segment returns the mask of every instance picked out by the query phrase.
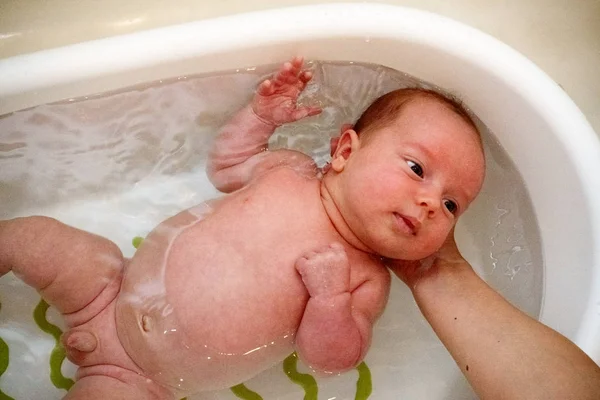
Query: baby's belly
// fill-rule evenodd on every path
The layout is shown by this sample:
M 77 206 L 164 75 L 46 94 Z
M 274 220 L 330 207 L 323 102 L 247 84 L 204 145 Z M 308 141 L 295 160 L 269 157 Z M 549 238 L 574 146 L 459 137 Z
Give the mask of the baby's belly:
M 211 232 L 210 226 L 203 226 L 202 215 L 193 211 L 175 216 L 169 223 L 151 234 L 145 241 L 128 268 L 117 305 L 117 325 L 119 337 L 128 354 L 147 376 L 162 384 L 178 390 L 181 395 L 207 390 L 226 388 L 244 381 L 279 362 L 293 351 L 294 337 L 308 299 L 308 295 L 290 260 L 282 260 L 276 256 L 261 263 L 254 262 L 253 250 L 240 243 L 223 241 L 218 235 L 199 233 L 205 231 Z
M 210 337 L 205 337 L 203 332 L 195 332 L 187 321 L 182 321 L 174 311 L 164 316 L 165 309 L 146 310 L 128 304 L 118 308 L 119 318 L 130 326 L 119 330 L 119 336 L 125 349 L 144 374 L 160 384 L 177 390 L 177 394 L 182 397 L 202 391 L 224 389 L 245 381 L 279 362 L 293 351 L 294 332 L 283 334 L 274 332 L 271 341 L 250 343 L 254 333 L 247 331 L 244 327 L 231 324 L 229 328 L 239 337 L 239 343 L 232 347 L 228 344 Z M 215 324 L 220 329 L 227 325 L 226 317 L 214 320 L 207 318 L 202 321 L 208 329 Z M 260 332 L 263 337 L 267 332 Z M 227 342 L 232 339 L 230 334 Z

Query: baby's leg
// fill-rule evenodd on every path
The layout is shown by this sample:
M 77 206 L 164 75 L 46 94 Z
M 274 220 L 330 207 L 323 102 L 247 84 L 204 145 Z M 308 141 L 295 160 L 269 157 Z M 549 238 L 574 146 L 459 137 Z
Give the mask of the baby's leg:
M 4 221 L 0 221 L 0 277 L 12 270 L 16 276 L 37 290 L 47 302 L 54 306 L 63 314 L 70 314 L 80 311 L 94 300 L 111 284 L 118 290 L 118 282 L 121 278 L 124 261 L 121 251 L 113 242 L 101 237 L 66 225 L 48 217 L 28 217 Z
M 87 400 L 92 399 L 123 400 L 175 400 L 172 394 L 161 390 L 155 390 L 148 385 L 142 383 L 136 384 L 126 383 L 119 379 L 111 376 L 92 375 L 84 377 L 78 380 L 62 400 Z
M 173 399 L 172 394 L 135 371 L 115 335 L 108 334 L 114 330 L 114 310 L 109 308 L 120 288 L 124 259 L 120 250 L 113 242 L 101 237 L 66 225 L 48 217 L 27 217 L 0 222 L 0 276 L 12 271 L 25 282 L 39 291 L 43 298 L 58 309 L 65 317 L 70 330 L 62 338 L 70 359 L 83 367 L 78 370 L 76 382 L 64 399 L 95 399 L 154 400 Z M 98 323 L 104 323 L 100 331 L 94 329 Z

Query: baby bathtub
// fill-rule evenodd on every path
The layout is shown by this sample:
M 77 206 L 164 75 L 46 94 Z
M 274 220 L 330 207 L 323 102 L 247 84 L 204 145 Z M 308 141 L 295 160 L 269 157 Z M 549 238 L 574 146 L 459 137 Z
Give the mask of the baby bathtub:
M 517 166 L 528 189 L 538 222 L 544 259 L 544 288 L 540 320 L 571 339 L 596 361 L 600 363 L 600 173 L 600 148 L 596 135 L 582 114 L 559 86 L 528 60 L 505 45 L 479 31 L 430 13 L 392 6 L 369 4 L 334 4 L 271 10 L 173 26 L 18 56 L 0 61 L 0 115 L 40 104 L 103 92 L 161 79 L 275 63 L 300 54 L 307 59 L 365 62 L 379 64 L 402 71 L 458 94 L 492 131 Z

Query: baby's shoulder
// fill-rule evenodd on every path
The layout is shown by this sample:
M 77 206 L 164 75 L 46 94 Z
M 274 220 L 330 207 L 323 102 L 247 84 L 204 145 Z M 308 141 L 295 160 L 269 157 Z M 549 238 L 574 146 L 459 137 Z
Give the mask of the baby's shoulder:
M 318 176 L 320 171 L 315 162 L 310 156 L 298 151 L 286 149 L 283 149 L 270 152 L 266 152 L 261 156 L 261 160 L 256 166 L 253 171 L 255 178 L 263 178 L 274 174 L 291 173 L 307 178 L 313 178 Z
M 286 187 L 290 188 L 308 186 L 318 186 L 320 181 L 318 173 L 318 169 L 314 161 L 307 156 L 303 154 L 301 155 L 307 158 L 306 163 L 297 162 L 297 164 L 289 165 L 288 164 L 272 169 L 257 179 L 257 181 L 270 185 L 274 185 L 278 187 Z

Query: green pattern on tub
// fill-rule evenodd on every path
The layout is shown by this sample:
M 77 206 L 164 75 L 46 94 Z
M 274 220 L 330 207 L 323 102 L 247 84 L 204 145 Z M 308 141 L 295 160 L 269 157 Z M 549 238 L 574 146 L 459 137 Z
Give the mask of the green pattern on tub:
M 46 318 L 46 313 L 49 307 L 48 303 L 42 299 L 41 299 L 34 311 L 33 316 L 36 323 L 41 330 L 53 336 L 55 342 L 55 346 L 50 356 L 50 377 L 51 381 L 56 388 L 61 389 L 69 390 L 74 383 L 72 379 L 67 378 L 62 374 L 61 367 L 66 355 L 65 351 L 60 342 L 60 338 L 62 331 L 56 326 L 50 323 Z
M 242 383 L 232 387 L 230 389 L 234 395 L 235 395 L 239 398 L 246 400 L 263 400 L 263 397 L 261 396 L 257 393 L 249 389 Z
M 370 370 L 364 361 L 356 367 L 359 375 L 356 385 L 356 389 L 355 400 L 364 400 L 368 399 L 372 392 L 372 383 L 371 374 Z
M 318 386 L 316 381 L 312 375 L 298 372 L 297 367 L 298 356 L 296 352 L 294 352 L 284 360 L 283 365 L 284 372 L 292 382 L 301 386 L 305 392 L 304 400 L 318 400 Z
M 2 376 L 8 367 L 9 361 L 9 350 L 8 346 L 1 337 L 0 339 L 0 377 Z M 0 388 L 0 400 L 13 400 L 15 399 L 5 394 Z
M 132 246 L 136 249 L 138 249 L 144 239 L 143 237 L 137 236 L 132 239 Z
M 7 369 L 9 364 L 9 350 L 8 346 L 4 340 L 0 336 L 0 378 Z M 0 400 L 13 400 L 15 399 L 5 394 L 0 388 Z M 0 304 L 0 311 L 1 309 L 1 302 Z

